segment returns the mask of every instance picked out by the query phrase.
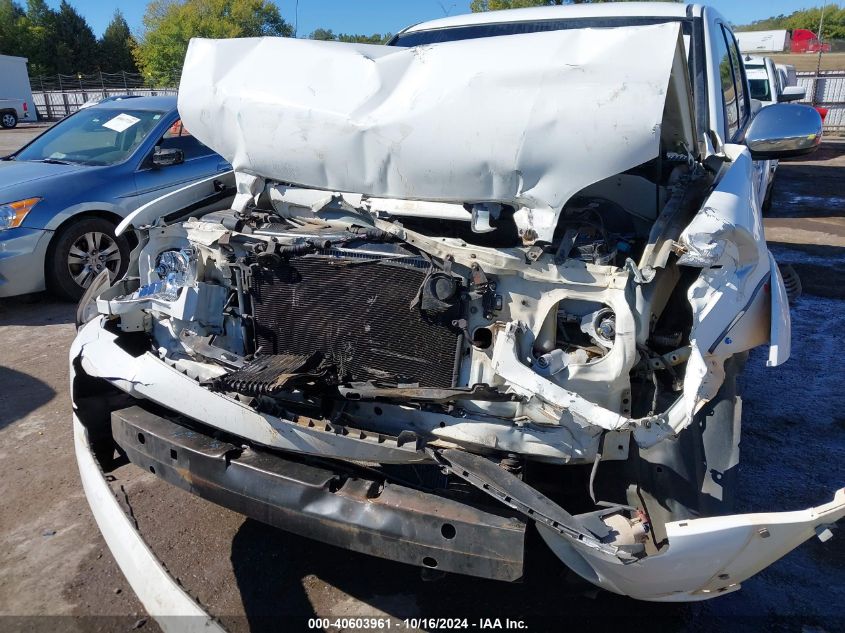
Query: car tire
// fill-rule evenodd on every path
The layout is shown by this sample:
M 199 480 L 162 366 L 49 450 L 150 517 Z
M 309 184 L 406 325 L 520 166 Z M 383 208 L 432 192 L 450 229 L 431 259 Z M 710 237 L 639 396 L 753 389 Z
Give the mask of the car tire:
M 18 118 L 16 113 L 12 111 L 4 111 L 0 116 L 0 124 L 2 128 L 9 129 L 16 127 L 18 122 Z
M 105 268 L 109 269 L 112 282 L 121 278 L 125 273 L 129 263 L 130 245 L 125 236 L 115 237 L 115 224 L 105 219 L 89 217 L 70 222 L 59 230 L 52 240 L 45 272 L 48 289 L 60 297 L 77 302 L 97 274 Z

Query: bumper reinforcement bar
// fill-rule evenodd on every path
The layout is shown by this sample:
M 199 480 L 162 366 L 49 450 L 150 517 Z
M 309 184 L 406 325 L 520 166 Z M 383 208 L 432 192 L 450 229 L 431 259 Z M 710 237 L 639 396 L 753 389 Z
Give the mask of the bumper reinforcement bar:
M 132 463 L 152 472 L 168 482 L 225 507 L 290 532 L 355 551 L 428 568 L 486 578 L 513 581 L 522 577 L 526 523 L 519 519 L 491 513 L 460 502 L 385 481 L 344 476 L 326 468 L 287 459 L 279 455 L 221 441 L 135 406 L 111 413 L 112 436 Z

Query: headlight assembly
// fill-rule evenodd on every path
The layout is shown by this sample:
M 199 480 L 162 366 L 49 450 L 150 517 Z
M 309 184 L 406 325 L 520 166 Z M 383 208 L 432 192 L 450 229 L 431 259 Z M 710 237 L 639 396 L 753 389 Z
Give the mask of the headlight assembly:
M 139 288 L 133 295 L 132 299 L 149 298 L 158 298 L 172 301 L 177 300 L 180 288 L 191 286 L 196 283 L 197 267 L 197 255 L 194 249 L 189 247 L 177 250 L 170 250 L 160 253 L 156 259 L 156 264 L 153 272 L 159 279 Z
M 7 203 L 0 204 L 0 230 L 4 230 L 19 227 L 22 223 L 27 215 L 41 200 L 41 198 L 36 197 Z

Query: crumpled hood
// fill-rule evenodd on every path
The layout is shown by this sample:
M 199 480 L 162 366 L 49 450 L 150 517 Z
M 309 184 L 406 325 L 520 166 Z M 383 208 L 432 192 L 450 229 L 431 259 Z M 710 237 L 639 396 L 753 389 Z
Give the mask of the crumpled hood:
M 188 130 L 232 163 L 235 171 L 307 187 L 390 198 L 462 202 L 494 201 L 539 210 L 558 211 L 571 196 L 588 185 L 648 161 L 658 155 L 662 117 L 674 56 L 683 46 L 677 22 L 645 26 L 544 32 L 452 42 L 408 48 L 277 38 L 191 40 L 181 80 L 178 106 Z

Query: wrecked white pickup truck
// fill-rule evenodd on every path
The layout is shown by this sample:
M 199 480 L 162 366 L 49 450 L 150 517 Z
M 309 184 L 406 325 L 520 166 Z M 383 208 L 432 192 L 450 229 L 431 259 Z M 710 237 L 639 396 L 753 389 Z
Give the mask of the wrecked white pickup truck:
M 361 552 L 438 570 L 511 581 L 522 578 L 526 529 L 534 525 L 552 552 L 575 573 L 608 590 L 650 601 L 699 600 L 726 593 L 816 533 L 823 540 L 845 511 L 845 489 L 826 505 L 792 513 L 731 515 L 739 454 L 740 406 L 735 379 L 750 348 L 768 344 L 770 366 L 789 358 L 790 324 L 785 288 L 764 240 L 753 161 L 808 153 L 820 143 L 821 121 L 812 107 L 773 105 L 752 116 L 744 71 L 734 37 L 719 15 L 705 8 L 631 3 L 520 10 L 449 18 L 407 29 L 387 47 L 284 39 L 192 40 L 178 94 L 180 114 L 190 132 L 231 162 L 235 173 L 191 186 L 209 190 L 204 202 L 185 207 L 196 189 L 169 194 L 125 219 L 140 235 L 127 276 L 110 287 L 105 276 L 89 290 L 79 307 L 80 331 L 70 353 L 76 443 L 83 483 L 100 527 L 134 589 L 152 613 L 191 612 L 190 600 L 167 576 L 118 507 L 101 476 L 117 460 L 127 460 L 191 492 L 289 531 Z

